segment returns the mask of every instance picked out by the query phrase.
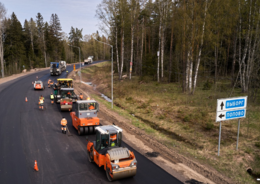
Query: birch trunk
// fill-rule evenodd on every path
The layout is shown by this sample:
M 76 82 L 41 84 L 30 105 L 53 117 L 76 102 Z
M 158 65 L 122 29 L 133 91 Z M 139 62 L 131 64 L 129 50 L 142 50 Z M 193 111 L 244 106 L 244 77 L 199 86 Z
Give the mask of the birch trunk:
M 117 66 L 119 75 L 120 75 L 119 60 L 118 47 L 118 37 L 117 32 L 118 34 L 117 26 L 116 28 L 116 54 L 117 60 L 116 58 L 117 62 Z
M 131 51 L 130 64 L 129 79 L 131 79 L 132 70 L 133 60 L 133 47 L 134 33 L 134 28 L 132 24 L 131 29 Z
M 164 64 L 163 66 L 164 58 L 164 24 L 162 27 L 162 32 L 161 37 L 162 35 L 161 40 L 161 78 L 165 77 L 164 76 L 164 71 L 163 73 L 164 66 L 163 68 Z
M 122 31 L 121 45 L 121 63 L 120 74 L 119 79 L 121 80 L 122 79 L 122 75 L 124 62 L 124 31 L 122 27 L 121 33 Z
M 245 46 L 243 52 L 243 56 L 241 61 L 242 69 L 243 69 L 241 75 L 241 82 L 242 92 L 246 92 L 245 89 L 245 74 L 246 66 L 245 61 L 247 54 L 250 40 L 249 39 L 250 34 L 251 30 L 251 12 L 252 0 L 250 2 L 249 20 L 249 24 L 248 33 L 247 33 Z
M 157 65 L 157 82 L 161 81 L 159 80 L 160 78 L 159 79 L 159 74 L 160 60 L 160 55 L 161 41 L 161 23 L 162 19 L 161 21 L 162 18 L 160 17 L 159 33 L 159 47 L 158 51 L 159 53 Z
M 192 94 L 194 94 L 196 87 L 198 72 L 199 67 L 201 58 L 201 53 L 203 45 L 204 38 L 205 28 L 206 20 L 207 12 L 208 0 L 206 0 L 206 2 L 204 14 L 204 19 L 202 28 L 201 43 L 199 47 L 199 50 L 198 57 L 195 69 L 195 72 L 193 86 L 193 90 Z

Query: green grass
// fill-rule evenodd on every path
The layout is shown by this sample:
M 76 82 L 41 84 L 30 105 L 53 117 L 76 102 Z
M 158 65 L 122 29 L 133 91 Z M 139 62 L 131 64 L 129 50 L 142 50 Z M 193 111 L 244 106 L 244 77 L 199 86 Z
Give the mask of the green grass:
M 231 89 L 229 80 L 221 80 L 215 85 L 203 79 L 199 79 L 195 94 L 189 95 L 182 92 L 180 83 L 160 83 L 153 81 L 151 77 L 145 76 L 141 78 L 133 75 L 132 80 L 126 79 L 122 81 L 118 80 L 115 73 L 114 80 L 114 103 L 122 106 L 125 110 L 120 108 L 115 105 L 113 110 L 129 120 L 134 126 L 144 130 L 148 134 L 152 135 L 162 143 L 188 157 L 195 158 L 202 163 L 212 166 L 223 174 L 241 183 L 254 183 L 251 177 L 244 171 L 246 166 L 254 166 L 256 171 L 260 170 L 260 164 L 257 165 L 253 162 L 259 157 L 260 139 L 260 125 L 259 121 L 260 117 L 260 106 L 256 103 L 248 102 L 247 119 L 241 119 L 239 146 L 239 152 L 235 151 L 237 128 L 237 120 L 223 122 L 222 126 L 221 149 L 221 156 L 217 158 L 218 132 L 218 123 L 215 123 L 216 103 L 218 98 L 224 98 L 228 97 Z M 110 83 L 110 63 L 106 62 L 86 69 L 82 72 L 89 75 L 91 80 L 98 84 L 103 84 L 98 90 L 109 97 L 111 88 Z M 174 134 L 177 134 L 189 141 L 198 144 L 202 149 L 195 148 L 187 146 L 185 142 L 175 139 L 164 133 L 152 128 L 151 123 Z M 101 103 L 105 104 L 107 108 L 111 109 L 111 104 L 98 96 L 94 95 L 95 98 L 99 99 Z M 231 97 L 240 96 L 246 96 L 236 87 Z M 250 155 L 251 161 L 247 155 Z M 260 98 L 255 101 L 260 101 Z M 140 118 L 145 120 L 144 122 Z

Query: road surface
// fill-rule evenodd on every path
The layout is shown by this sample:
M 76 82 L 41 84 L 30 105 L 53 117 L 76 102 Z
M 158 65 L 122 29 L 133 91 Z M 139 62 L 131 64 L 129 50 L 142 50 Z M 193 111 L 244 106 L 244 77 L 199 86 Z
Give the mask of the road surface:
M 57 184 L 63 184 L 108 183 L 104 169 L 88 161 L 85 136 L 78 136 L 76 130 L 73 128 L 69 112 L 60 112 L 58 104 L 51 104 L 49 96 L 53 89 L 47 87 L 47 82 L 49 78 L 56 82 L 56 78 L 64 78 L 67 72 L 63 72 L 61 76 L 50 76 L 49 70 L 39 72 L 31 74 L 0 85 L 0 179 L 1 184 Z M 122 144 L 134 152 L 138 162 L 137 173 L 135 177 L 114 181 L 115 184 L 119 183 L 162 184 L 176 184 L 181 182 L 169 174 L 132 148 L 124 143 Z M 61 117 L 65 117 L 68 121 L 68 126 L 72 136 L 68 136 L 61 133 L 60 124 Z M 35 81 L 37 75 L 44 83 L 46 88 L 42 91 L 34 91 L 32 81 Z M 38 99 L 41 94 L 45 97 L 45 105 L 46 109 L 43 111 L 38 109 Z M 34 171 L 34 160 L 38 161 L 39 172 Z M 90 135 L 88 140 L 94 140 L 96 136 Z M 74 66 L 67 66 L 68 71 L 72 70 Z M 29 99 L 25 103 L 25 97 Z

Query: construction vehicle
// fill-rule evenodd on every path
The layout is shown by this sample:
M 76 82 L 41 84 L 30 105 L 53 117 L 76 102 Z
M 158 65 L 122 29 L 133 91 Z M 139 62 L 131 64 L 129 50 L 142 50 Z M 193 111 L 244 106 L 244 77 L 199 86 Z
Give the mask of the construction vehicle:
M 99 104 L 94 100 L 80 100 L 82 101 L 77 101 L 74 106 L 74 111 L 70 113 L 70 115 L 72 119 L 72 124 L 78 132 L 79 135 L 96 133 L 95 132 L 95 127 L 99 126 L 100 125 L 100 121 L 98 117 L 97 118 L 97 113 L 99 110 Z
M 85 64 L 89 64 L 93 63 L 93 56 L 89 56 L 87 59 L 84 59 L 84 66 Z
M 61 88 L 60 91 L 60 97 L 61 95 L 60 102 L 60 107 L 61 111 L 71 111 L 73 106 L 73 101 L 72 96 L 75 96 L 74 89 L 75 88 Z
M 104 170 L 106 171 L 107 180 L 112 181 L 128 177 L 132 177 L 136 175 L 137 169 L 137 161 L 135 157 L 134 153 L 127 148 L 121 147 L 122 139 L 122 129 L 116 126 L 112 125 L 108 125 L 106 126 L 102 126 L 96 127 L 96 141 L 89 141 L 87 145 L 88 157 L 89 161 L 96 163 L 100 167 L 104 166 Z
M 62 71 L 62 67 L 60 63 L 58 62 L 51 62 L 50 65 L 50 74 L 53 75 L 61 75 Z
M 44 84 L 43 86 L 43 82 L 38 80 L 39 81 L 35 81 L 34 84 L 34 88 L 35 90 L 39 89 L 43 89 L 41 90 L 45 89 Z
M 66 61 L 60 61 L 60 63 L 62 66 L 62 71 L 66 70 Z
M 64 96 L 64 98 L 68 98 L 72 100 L 72 102 L 76 102 L 77 101 L 79 97 L 74 92 L 73 83 L 73 79 L 63 78 L 59 78 L 61 79 L 57 79 L 57 83 L 55 84 L 53 88 L 54 90 L 54 95 L 55 101 L 56 103 L 60 103 L 61 98 Z M 70 92 L 70 96 L 67 95 L 65 94 L 69 92 Z

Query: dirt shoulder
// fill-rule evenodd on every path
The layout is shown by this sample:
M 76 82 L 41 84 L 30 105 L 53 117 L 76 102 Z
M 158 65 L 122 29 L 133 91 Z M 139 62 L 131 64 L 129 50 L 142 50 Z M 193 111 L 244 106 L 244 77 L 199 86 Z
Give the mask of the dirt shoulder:
M 99 116 L 102 121 L 102 124 L 116 124 L 124 130 L 124 135 L 123 140 L 132 147 L 166 171 L 181 181 L 185 183 L 197 182 L 210 183 L 232 183 L 229 179 L 219 173 L 215 170 L 202 165 L 179 154 L 173 149 L 169 148 L 161 143 L 153 137 L 149 135 L 143 130 L 134 126 L 130 120 L 122 116 L 117 112 L 108 107 L 108 103 L 100 97 L 101 94 L 90 86 L 79 82 L 74 72 L 71 72 L 69 77 L 74 79 L 75 83 L 74 87 L 76 93 L 80 93 L 84 94 L 85 99 L 89 95 L 99 102 L 100 108 Z

